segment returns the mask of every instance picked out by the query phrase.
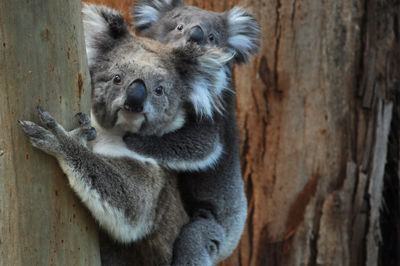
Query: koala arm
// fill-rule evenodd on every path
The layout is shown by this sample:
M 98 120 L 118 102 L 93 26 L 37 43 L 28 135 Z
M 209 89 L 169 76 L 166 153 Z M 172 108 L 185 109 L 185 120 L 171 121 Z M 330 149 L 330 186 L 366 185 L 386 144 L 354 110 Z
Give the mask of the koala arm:
M 96 134 L 94 129 L 90 125 L 90 118 L 85 117 L 86 122 L 78 128 L 68 132 L 53 119 L 50 114 L 39 109 L 39 114 L 43 127 L 29 121 L 19 121 L 20 125 L 30 138 L 32 145 L 57 158 L 62 169 L 66 174 L 71 186 L 101 225 L 112 237 L 121 242 L 126 243 L 138 240 L 150 232 L 154 218 L 154 209 L 160 189 L 161 184 L 158 178 L 161 174 L 160 168 L 156 165 L 136 160 L 124 158 L 116 159 L 98 155 L 94 153 L 86 147 L 86 141 L 94 138 Z
M 155 159 L 161 165 L 170 169 L 180 171 L 193 171 L 206 169 L 212 167 L 216 164 L 222 153 L 223 148 L 220 139 L 216 122 L 208 120 L 200 121 L 189 121 L 179 130 L 165 134 L 161 136 L 145 136 L 129 133 L 124 136 L 124 141 L 129 149 L 134 151 L 141 155 Z

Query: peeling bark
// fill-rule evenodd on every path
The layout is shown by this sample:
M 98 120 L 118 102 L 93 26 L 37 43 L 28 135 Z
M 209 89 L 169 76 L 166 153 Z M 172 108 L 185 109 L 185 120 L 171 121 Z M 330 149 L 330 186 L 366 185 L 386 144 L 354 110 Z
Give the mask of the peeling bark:
M 384 203 L 383 200 L 384 174 L 384 170 L 386 162 L 387 151 L 387 147 L 393 107 L 392 103 L 384 104 L 379 100 L 377 108 L 377 113 L 376 138 L 374 150 L 373 164 L 370 179 L 368 191 L 370 208 L 369 213 L 369 227 L 367 237 L 367 258 L 366 265 L 377 265 L 378 263 L 379 248 L 382 241 L 380 218 L 381 214 L 380 211 Z

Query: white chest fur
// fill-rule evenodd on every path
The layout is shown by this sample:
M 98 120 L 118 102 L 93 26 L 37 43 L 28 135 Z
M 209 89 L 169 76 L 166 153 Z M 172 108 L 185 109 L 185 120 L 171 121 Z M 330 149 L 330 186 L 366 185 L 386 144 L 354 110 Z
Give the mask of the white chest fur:
M 154 159 L 150 158 L 140 155 L 129 149 L 127 147 L 123 140 L 123 136 L 125 132 L 120 131 L 116 130 L 107 130 L 98 125 L 98 124 L 92 115 L 92 124 L 95 128 L 98 134 L 95 140 L 91 143 L 93 152 L 107 157 L 118 158 L 126 157 L 145 163 L 150 163 L 155 165 L 159 165 Z

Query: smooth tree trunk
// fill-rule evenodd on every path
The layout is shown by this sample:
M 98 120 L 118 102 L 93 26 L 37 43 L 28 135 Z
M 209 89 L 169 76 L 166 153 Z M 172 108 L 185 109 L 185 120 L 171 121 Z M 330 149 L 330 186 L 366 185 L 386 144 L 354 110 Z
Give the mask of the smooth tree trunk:
M 87 67 L 81 15 L 81 2 L 77 0 L 65 1 L 40 1 L 0 0 L 0 225 L 0 265 L 100 265 L 97 229 L 93 219 L 70 188 L 67 180 L 54 158 L 32 147 L 27 138 L 17 123 L 17 119 L 39 122 L 36 109 L 38 105 L 51 112 L 57 120 L 70 129 L 74 121 L 74 114 L 80 111 L 89 112 L 90 85 Z

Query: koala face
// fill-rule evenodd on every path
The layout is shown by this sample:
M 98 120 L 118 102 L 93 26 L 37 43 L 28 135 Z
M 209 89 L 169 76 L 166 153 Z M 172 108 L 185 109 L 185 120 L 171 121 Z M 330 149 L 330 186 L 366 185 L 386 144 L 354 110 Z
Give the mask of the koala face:
M 172 124 L 172 127 L 179 127 L 184 120 L 183 105 L 187 92 L 182 81 L 176 78 L 177 74 L 173 65 L 165 58 L 160 58 L 159 51 L 152 52 L 148 50 L 136 40 L 117 47 L 112 51 L 100 62 L 102 70 L 97 71 L 95 67 L 91 69 L 94 87 L 93 96 L 93 113 L 100 124 L 108 128 L 116 126 L 125 131 L 138 132 L 145 134 L 157 134 L 168 131 L 168 125 Z
M 121 14 L 109 8 L 91 5 L 86 5 L 83 10 L 86 47 L 93 88 L 92 93 L 92 114 L 99 125 L 106 129 L 116 129 L 122 132 L 132 132 L 144 135 L 161 135 L 175 130 L 183 126 L 187 112 L 192 111 L 201 116 L 207 116 L 212 118 L 213 112 L 218 110 L 221 95 L 227 85 L 226 63 L 233 57 L 217 48 L 203 48 L 195 44 L 188 45 L 181 47 L 168 47 L 158 42 L 148 39 L 139 38 L 130 33 Z
M 152 37 L 164 43 L 168 43 L 177 46 L 186 44 L 189 42 L 194 42 L 200 45 L 207 45 L 224 47 L 227 46 L 227 38 L 228 40 L 225 18 L 218 13 L 208 11 L 192 6 L 182 5 L 182 6 L 171 10 L 163 16 L 153 25 L 154 33 Z
M 156 40 L 176 46 L 184 45 L 188 43 L 192 42 L 205 46 L 216 46 L 235 53 L 235 63 L 245 63 L 251 54 L 255 54 L 258 51 L 260 30 L 257 22 L 252 15 L 243 9 L 236 7 L 226 12 L 221 13 L 209 11 L 185 4 L 179 0 L 142 0 L 132 8 L 132 14 L 136 30 L 141 33 Z

